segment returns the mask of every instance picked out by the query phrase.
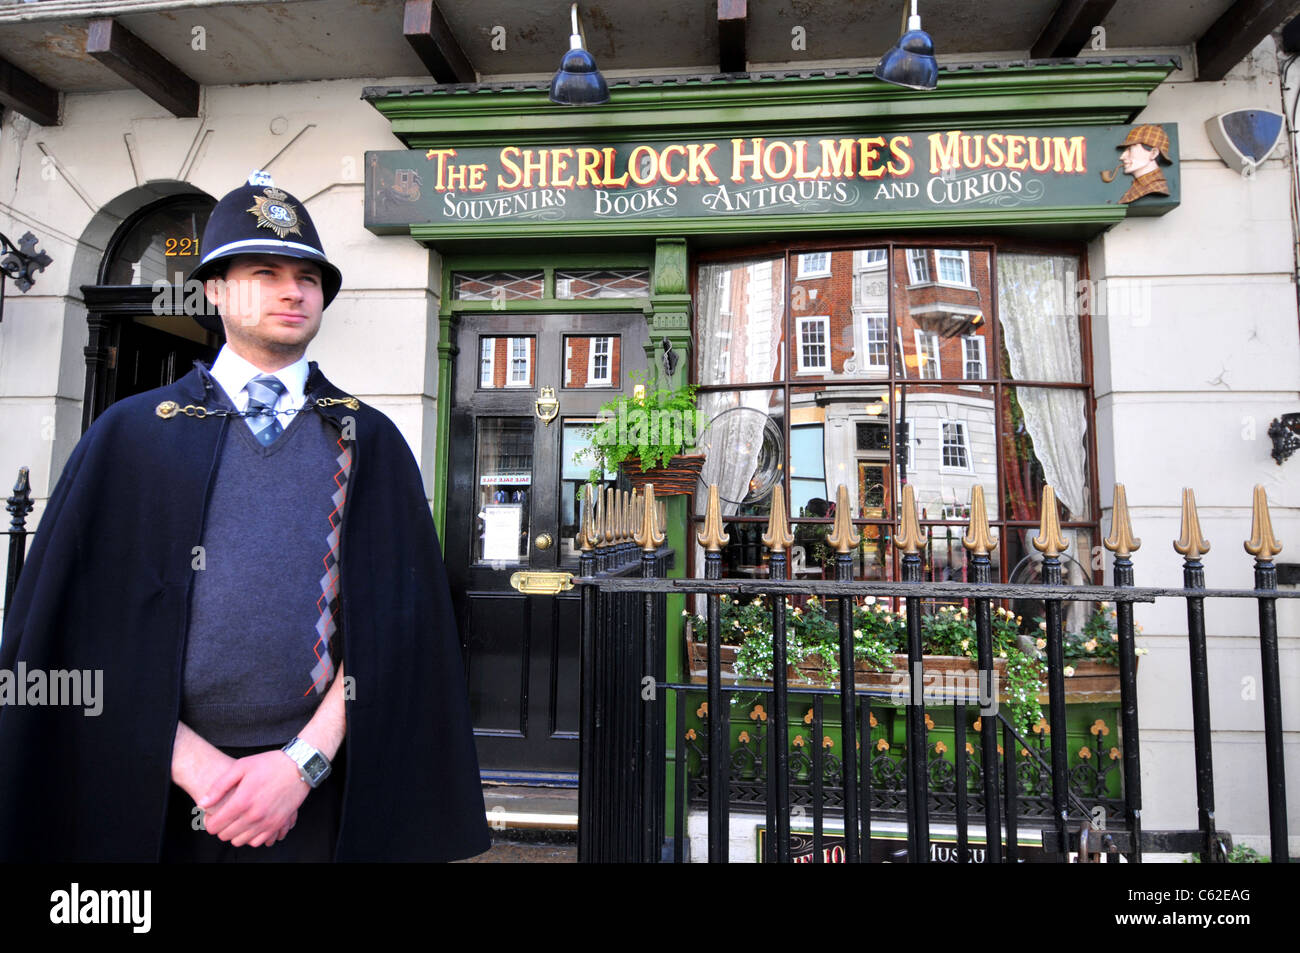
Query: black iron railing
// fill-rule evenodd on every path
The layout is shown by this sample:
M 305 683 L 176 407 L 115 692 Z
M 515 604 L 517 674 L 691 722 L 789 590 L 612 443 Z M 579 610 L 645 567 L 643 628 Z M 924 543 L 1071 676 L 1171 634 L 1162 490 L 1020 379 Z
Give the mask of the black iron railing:
M 1104 544 L 1114 555 L 1114 586 L 1062 586 L 1059 556 L 1064 547 L 1050 488 L 1045 489 L 1037 547 L 1043 555 L 1042 585 L 991 584 L 990 551 L 994 548 L 978 487 L 964 544 L 971 556 L 972 582 L 921 582 L 921 538 L 911 488 L 905 488 L 897 545 L 904 551 L 901 582 L 852 582 L 851 548 L 857 543 L 843 486 L 831 543 L 838 551 L 835 580 L 787 581 L 789 533 L 778 489 L 766 536 L 770 579 L 721 579 L 721 549 L 726 543 L 714 487 L 699 542 L 705 549 L 704 579 L 667 579 L 655 509 L 641 505 L 636 526 L 618 513 L 639 506 L 635 497 L 612 496 L 585 508 L 582 533 L 583 651 L 582 795 L 579 813 L 580 860 L 613 861 L 687 860 L 687 813 L 693 806 L 707 812 L 708 861 L 728 861 L 731 810 L 739 792 L 741 810 L 766 812 L 765 861 L 792 860 L 792 815 L 812 818 L 811 860 L 822 861 L 827 811 L 843 821 L 843 860 L 871 860 L 873 805 L 900 794 L 907 841 L 899 859 L 922 863 L 930 859 L 932 814 L 955 820 L 954 860 L 972 861 L 971 825 L 982 826 L 985 863 L 1023 860 L 1022 841 L 1039 842 L 1048 859 L 1094 860 L 1107 853 L 1140 863 L 1144 852 L 1195 852 L 1207 863 L 1225 859 L 1231 836 L 1216 830 L 1204 616 L 1205 599 L 1253 599 L 1258 603 L 1269 827 L 1273 862 L 1288 861 L 1275 600 L 1300 594 L 1278 591 L 1273 557 L 1278 553 L 1262 488 L 1256 488 L 1250 551 L 1257 564 L 1254 590 L 1207 590 L 1200 558 L 1206 551 L 1191 494 L 1184 495 L 1182 536 L 1174 545 L 1186 562 L 1183 589 L 1135 587 L 1132 555 L 1141 544 L 1132 534 L 1123 487 L 1116 487 L 1112 532 Z M 1044 601 L 1048 711 L 1044 730 L 1057 743 L 1030 742 L 1001 710 L 982 712 L 968 741 L 969 696 L 941 703 L 953 712 L 954 759 L 938 770 L 925 739 L 930 720 L 923 688 L 921 624 L 927 601 L 963 600 L 975 622 L 979 684 L 996 685 L 991 618 L 995 601 L 1028 598 Z M 1143 830 L 1133 603 L 1181 597 L 1188 610 L 1198 828 L 1185 831 Z M 1109 757 L 1122 760 L 1122 800 L 1107 799 L 1102 786 L 1068 763 L 1063 605 L 1072 601 L 1115 603 L 1119 661 L 1120 740 Z M 904 708 L 906 739 L 902 782 L 886 777 L 871 749 L 872 706 L 882 693 L 857 687 L 854 676 L 852 605 L 867 596 L 898 601 L 905 607 L 910 690 Z M 813 596 L 835 609 L 840 651 L 839 688 L 790 688 L 787 677 L 787 596 Z M 771 685 L 723 684 L 720 600 L 769 595 L 774 659 Z M 665 598 L 669 593 L 702 594 L 707 605 L 707 670 L 699 731 L 686 730 L 689 696 L 700 696 L 700 685 L 665 679 Z M 765 698 L 762 723 L 737 757 L 731 748 L 730 699 L 740 692 Z M 811 742 L 792 755 L 788 745 L 791 695 L 810 699 Z M 840 757 L 820 743 L 827 706 L 839 703 Z M 670 706 L 675 713 L 670 793 L 666 787 L 664 727 Z M 1026 772 L 1039 780 L 1028 806 L 1024 797 Z
M 4 595 L 4 605 L 7 612 L 24 563 L 29 533 L 26 526 L 26 519 L 34 507 L 30 492 L 29 468 L 20 467 L 12 495 L 6 499 L 6 509 L 11 515 L 10 528 L 4 533 L 9 537 L 7 559 L 7 568 Z

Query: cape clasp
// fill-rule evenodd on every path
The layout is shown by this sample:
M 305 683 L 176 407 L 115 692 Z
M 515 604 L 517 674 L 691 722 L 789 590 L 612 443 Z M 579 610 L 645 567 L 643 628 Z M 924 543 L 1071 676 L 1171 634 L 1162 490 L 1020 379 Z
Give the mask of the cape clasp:
M 323 407 L 327 407 L 337 405 L 342 405 L 351 410 L 355 410 L 359 409 L 359 401 L 354 397 L 346 397 L 344 398 L 320 398 L 315 401 L 316 406 Z

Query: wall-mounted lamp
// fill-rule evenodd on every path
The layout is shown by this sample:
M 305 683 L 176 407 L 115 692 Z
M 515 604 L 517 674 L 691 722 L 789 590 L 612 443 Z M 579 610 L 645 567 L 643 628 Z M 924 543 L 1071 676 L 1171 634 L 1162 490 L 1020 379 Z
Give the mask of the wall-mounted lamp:
M 598 105 L 609 102 L 610 97 L 606 82 L 598 70 L 593 57 L 584 47 L 584 41 L 580 25 L 577 3 L 571 5 L 572 30 L 570 47 L 552 81 L 549 96 L 551 102 L 561 105 L 572 106 Z
M 932 90 L 936 88 L 938 69 L 931 36 L 922 30 L 920 17 L 917 11 L 917 0 L 911 0 L 911 14 L 907 21 L 907 28 L 896 45 L 886 52 L 877 65 L 874 75 L 883 81 L 913 89 Z
M 38 239 L 29 231 L 22 236 L 16 246 L 0 232 L 0 250 L 5 254 L 0 260 L 0 322 L 3 318 L 5 280 L 12 278 L 19 289 L 25 293 L 34 285 L 33 271 L 43 271 L 53 261 L 46 253 L 37 249 Z
M 1300 448 L 1300 413 L 1290 413 L 1273 420 L 1270 424 L 1267 432 L 1273 443 L 1273 447 L 1271 455 L 1279 466 Z

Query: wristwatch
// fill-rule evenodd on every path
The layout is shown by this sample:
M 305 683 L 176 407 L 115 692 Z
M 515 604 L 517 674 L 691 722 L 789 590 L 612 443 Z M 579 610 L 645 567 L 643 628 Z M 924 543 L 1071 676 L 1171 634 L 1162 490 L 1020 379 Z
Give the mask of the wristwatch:
M 329 774 L 331 770 L 330 763 L 321 752 L 300 738 L 295 737 L 281 749 L 297 765 L 299 777 L 313 788 L 317 788 Z

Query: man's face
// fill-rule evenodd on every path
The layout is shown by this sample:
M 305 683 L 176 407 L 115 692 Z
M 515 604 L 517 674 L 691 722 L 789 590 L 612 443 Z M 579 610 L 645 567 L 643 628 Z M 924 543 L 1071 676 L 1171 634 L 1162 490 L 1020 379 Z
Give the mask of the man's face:
M 1156 168 L 1156 158 L 1159 150 L 1137 143 L 1132 143 L 1121 152 L 1121 159 L 1124 173 L 1136 176 L 1145 174 Z
M 281 256 L 257 254 L 237 257 L 231 260 L 224 279 L 211 279 L 206 287 L 209 298 L 216 303 L 221 313 L 228 341 L 240 352 L 253 350 L 272 355 L 300 356 L 319 331 L 324 306 L 321 270 L 315 262 Z

